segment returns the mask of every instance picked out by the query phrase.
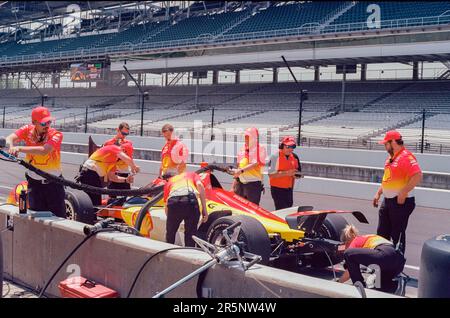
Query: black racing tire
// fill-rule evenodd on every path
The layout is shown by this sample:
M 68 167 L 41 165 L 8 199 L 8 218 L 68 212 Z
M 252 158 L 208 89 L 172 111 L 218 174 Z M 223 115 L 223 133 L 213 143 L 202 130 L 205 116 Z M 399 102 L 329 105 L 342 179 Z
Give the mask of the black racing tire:
M 348 223 L 345 218 L 339 215 L 333 214 L 328 214 L 321 227 L 320 231 L 323 237 L 331 240 L 340 241 L 340 237 L 343 229 L 348 225 Z M 337 264 L 343 261 L 343 255 L 336 253 L 332 254 L 328 253 L 329 259 L 325 253 L 317 253 L 314 254 L 310 263 L 312 267 L 317 268 L 323 268 L 336 264 Z
M 73 189 L 67 189 L 65 192 L 65 200 L 67 219 L 69 219 L 88 224 L 93 224 L 97 221 L 97 217 L 95 212 L 94 207 L 90 198 L 85 192 L 79 190 Z
M 271 246 L 269 237 L 267 231 L 259 221 L 253 218 L 246 216 L 235 215 L 233 216 L 228 216 L 219 218 L 212 223 L 207 232 L 206 239 L 210 243 L 220 246 L 224 244 L 222 233 L 224 229 L 237 222 L 241 222 L 241 229 L 237 241 L 242 242 L 244 251 L 262 256 L 261 264 L 268 265 L 271 252 Z

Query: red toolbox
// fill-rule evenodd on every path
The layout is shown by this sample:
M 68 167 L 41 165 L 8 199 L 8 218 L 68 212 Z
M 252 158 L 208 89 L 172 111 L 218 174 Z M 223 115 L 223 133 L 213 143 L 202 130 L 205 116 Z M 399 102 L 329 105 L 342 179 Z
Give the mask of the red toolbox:
M 115 291 L 111 289 L 80 276 L 69 278 L 59 283 L 59 287 L 61 294 L 62 298 L 119 298 L 119 294 Z

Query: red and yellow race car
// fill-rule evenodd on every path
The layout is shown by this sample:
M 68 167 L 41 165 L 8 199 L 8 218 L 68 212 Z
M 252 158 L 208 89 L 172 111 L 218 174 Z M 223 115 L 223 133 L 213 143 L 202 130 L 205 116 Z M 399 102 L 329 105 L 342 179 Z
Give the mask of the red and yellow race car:
M 358 211 L 329 210 L 323 211 L 316 211 L 310 206 L 299 206 L 270 212 L 232 192 L 224 190 L 213 171 L 229 172 L 230 167 L 222 167 L 211 165 L 202 168 L 197 171 L 205 187 L 209 217 L 208 222 L 200 225 L 198 236 L 218 246 L 224 243 L 223 230 L 237 221 L 241 221 L 241 231 L 238 238 L 245 250 L 261 256 L 265 264 L 275 264 L 279 260 L 289 257 L 301 266 L 310 265 L 316 267 L 326 267 L 341 261 L 342 257 L 339 248 L 343 246 L 340 237 L 341 232 L 348 223 L 340 214 L 345 213 L 351 213 L 359 222 L 368 223 L 364 215 Z M 166 218 L 162 196 L 162 191 L 150 197 L 145 196 L 122 198 L 118 198 L 109 204 L 104 200 L 103 205 L 94 208 L 88 195 L 82 191 L 70 189 L 66 189 L 66 207 L 68 218 L 91 224 L 97 221 L 97 218 L 113 218 L 118 222 L 123 222 L 139 231 L 141 235 L 152 239 L 165 241 Z M 12 191 L 8 200 L 9 203 L 17 203 L 21 190 L 26 189 L 26 182 L 22 182 Z M 184 227 L 180 226 L 177 240 L 182 245 Z M 163 185 L 166 181 L 157 178 L 151 183 L 156 186 Z

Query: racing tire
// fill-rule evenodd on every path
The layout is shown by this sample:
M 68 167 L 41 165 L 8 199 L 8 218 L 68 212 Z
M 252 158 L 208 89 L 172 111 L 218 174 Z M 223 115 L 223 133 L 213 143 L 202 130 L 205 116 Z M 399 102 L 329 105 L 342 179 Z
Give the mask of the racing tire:
M 348 223 L 345 218 L 339 215 L 332 214 L 328 214 L 322 225 L 321 229 L 319 230 L 324 238 L 333 240 L 337 241 L 341 241 L 340 237 L 343 229 L 348 225 Z M 328 257 L 325 253 L 317 253 L 313 255 L 310 265 L 315 268 L 325 268 L 331 266 L 331 262 L 334 265 L 339 263 L 343 261 L 343 255 L 336 253 L 332 254 L 328 253 Z
M 91 200 L 89 196 L 84 192 L 79 190 L 73 189 L 67 189 L 65 192 L 65 200 L 67 219 L 69 219 L 88 224 L 93 224 L 97 221 L 97 217 Z
M 268 265 L 271 252 L 271 246 L 269 237 L 267 231 L 259 221 L 253 218 L 246 216 L 234 216 L 230 216 L 222 217 L 214 221 L 208 229 L 206 237 L 207 241 L 218 246 L 223 246 L 224 240 L 222 233 L 224 229 L 237 222 L 241 222 L 241 228 L 238 237 L 238 242 L 241 242 L 244 251 L 262 256 L 261 264 Z

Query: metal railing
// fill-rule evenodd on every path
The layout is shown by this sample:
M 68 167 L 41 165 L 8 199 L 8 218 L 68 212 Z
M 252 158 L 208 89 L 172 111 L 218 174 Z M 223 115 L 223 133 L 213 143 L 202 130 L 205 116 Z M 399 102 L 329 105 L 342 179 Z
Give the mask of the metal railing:
M 388 20 L 380 21 L 380 28 L 369 28 L 366 22 L 362 22 L 342 24 L 331 24 L 322 29 L 317 26 L 310 25 L 298 28 L 284 29 L 221 35 L 216 38 L 213 35 L 187 39 L 133 44 L 86 49 L 80 48 L 70 51 L 50 53 L 43 53 L 11 57 L 3 56 L 0 60 L 0 64 L 22 63 L 27 62 L 52 59 L 97 57 L 117 53 L 129 53 L 161 48 L 186 47 L 198 45 L 217 44 L 225 43 L 235 41 L 267 39 L 279 37 L 302 36 L 326 34 L 333 34 L 363 31 L 376 31 L 428 26 L 450 24 L 450 15 L 426 17 L 404 19 Z

